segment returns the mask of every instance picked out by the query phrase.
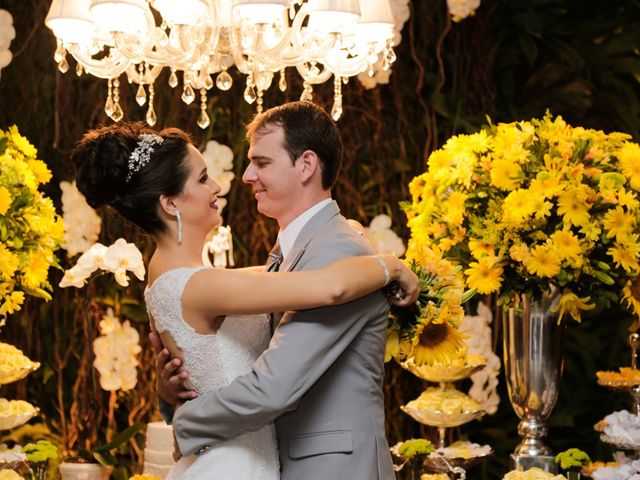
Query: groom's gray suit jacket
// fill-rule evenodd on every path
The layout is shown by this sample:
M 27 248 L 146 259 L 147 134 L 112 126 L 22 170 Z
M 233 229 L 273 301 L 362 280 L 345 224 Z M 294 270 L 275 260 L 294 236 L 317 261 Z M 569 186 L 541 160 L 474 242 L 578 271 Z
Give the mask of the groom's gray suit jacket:
M 202 395 L 179 408 L 173 418 L 174 431 L 182 454 L 198 453 L 248 430 L 255 430 L 275 419 L 278 436 L 283 480 L 356 480 L 395 479 L 391 458 L 384 431 L 384 411 L 382 387 L 384 371 L 383 363 L 387 318 L 387 302 L 381 293 L 377 292 L 344 305 L 285 313 L 275 331 L 269 347 L 258 359 L 250 373 L 237 378 L 229 385 L 219 390 Z M 320 268 L 339 258 L 373 253 L 368 242 L 353 229 L 340 214 L 336 203 L 332 202 L 311 218 L 301 231 L 292 249 L 279 270 L 307 270 Z

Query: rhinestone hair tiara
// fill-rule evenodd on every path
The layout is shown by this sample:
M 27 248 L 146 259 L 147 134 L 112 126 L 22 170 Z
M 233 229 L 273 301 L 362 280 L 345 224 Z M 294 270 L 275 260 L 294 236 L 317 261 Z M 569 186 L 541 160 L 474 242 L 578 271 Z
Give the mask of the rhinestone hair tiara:
M 141 134 L 136 147 L 129 157 L 128 166 L 128 170 L 126 178 L 126 183 L 131 180 L 133 173 L 137 172 L 150 161 L 150 157 L 154 150 L 153 146 L 162 144 L 164 140 L 162 137 L 156 134 Z

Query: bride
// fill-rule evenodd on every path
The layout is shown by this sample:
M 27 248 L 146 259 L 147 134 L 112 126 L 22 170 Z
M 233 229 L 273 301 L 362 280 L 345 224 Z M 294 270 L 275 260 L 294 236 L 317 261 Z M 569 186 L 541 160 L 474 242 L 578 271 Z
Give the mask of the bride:
M 380 289 L 394 279 L 406 293 L 405 298 L 392 300 L 396 305 L 407 306 L 417 299 L 417 277 L 392 255 L 350 257 L 313 271 L 268 273 L 263 266 L 231 270 L 215 269 L 202 265 L 201 253 L 207 233 L 221 222 L 217 203 L 218 185 L 208 176 L 203 158 L 183 131 L 176 129 L 167 129 L 157 133 L 141 124 L 120 124 L 89 131 L 78 143 L 72 155 L 76 170 L 76 184 L 93 208 L 107 204 L 153 237 L 157 246 L 148 265 L 148 281 L 145 297 L 153 331 L 157 331 L 173 358 L 179 358 L 189 374 L 190 388 L 201 394 L 229 384 L 235 377 L 249 372 L 253 363 L 268 345 L 270 337 L 269 317 L 263 313 L 304 309 L 345 303 Z M 246 432 L 199 456 L 191 455 L 179 459 L 168 478 L 232 478 L 242 480 L 279 480 L 280 472 L 274 426 L 270 424 L 256 431 Z

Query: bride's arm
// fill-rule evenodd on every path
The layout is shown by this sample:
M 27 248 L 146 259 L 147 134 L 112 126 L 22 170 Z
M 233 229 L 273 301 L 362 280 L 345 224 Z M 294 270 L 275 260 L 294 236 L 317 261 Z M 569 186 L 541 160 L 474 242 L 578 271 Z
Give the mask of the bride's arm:
M 345 303 L 380 289 L 391 281 L 398 281 L 405 294 L 403 299 L 393 301 L 400 306 L 406 306 L 416 301 L 418 294 L 418 279 L 399 259 L 391 255 L 349 257 L 335 262 L 322 269 L 308 271 L 272 273 L 242 270 L 228 270 L 206 269 L 195 274 L 189 282 L 183 297 L 183 308 L 187 311 L 209 317 L 224 315 L 276 312 L 288 310 L 298 310 Z

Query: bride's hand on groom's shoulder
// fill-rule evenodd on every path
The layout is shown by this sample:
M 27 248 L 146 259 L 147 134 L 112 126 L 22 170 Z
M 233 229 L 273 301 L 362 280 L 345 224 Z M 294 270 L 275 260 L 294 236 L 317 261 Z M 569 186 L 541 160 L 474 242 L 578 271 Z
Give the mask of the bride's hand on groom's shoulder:
M 157 383 L 158 395 L 163 401 L 172 406 L 176 407 L 187 401 L 197 397 L 197 393 L 186 388 L 185 383 L 188 378 L 188 372 L 181 370 L 182 361 L 177 358 L 171 358 L 168 350 L 163 345 L 157 332 L 152 331 L 149 336 L 155 352 L 155 365 L 157 377 Z

